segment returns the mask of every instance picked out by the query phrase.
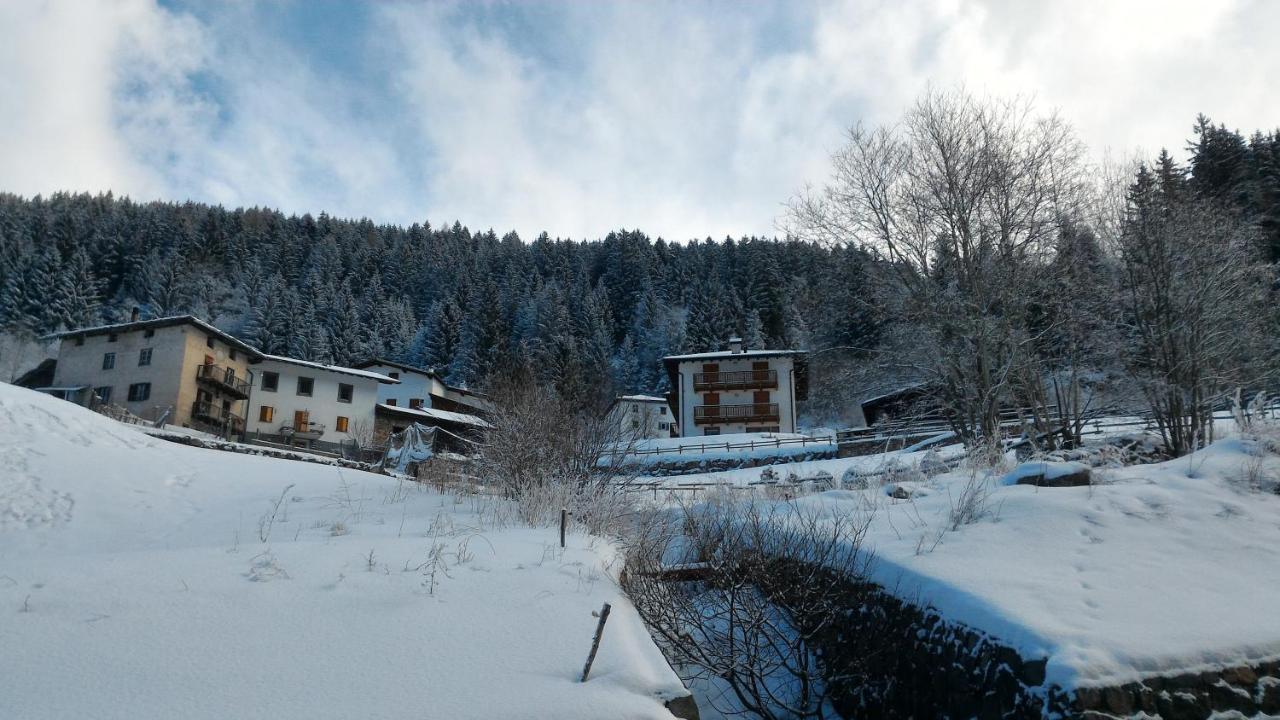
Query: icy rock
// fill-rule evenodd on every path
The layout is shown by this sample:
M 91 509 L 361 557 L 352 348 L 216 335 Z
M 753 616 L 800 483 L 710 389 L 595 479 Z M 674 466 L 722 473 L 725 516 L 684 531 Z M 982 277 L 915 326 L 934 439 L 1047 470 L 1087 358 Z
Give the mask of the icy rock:
M 1038 487 L 1063 487 L 1086 486 L 1091 484 L 1091 469 L 1085 464 L 1074 462 L 1029 462 L 1021 464 L 1002 478 L 1000 485 L 1030 485 Z

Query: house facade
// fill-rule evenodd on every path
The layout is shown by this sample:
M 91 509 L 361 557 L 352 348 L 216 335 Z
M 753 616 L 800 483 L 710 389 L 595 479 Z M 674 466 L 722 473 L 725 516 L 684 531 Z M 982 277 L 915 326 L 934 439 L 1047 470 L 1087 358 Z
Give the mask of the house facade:
M 744 350 L 740 338 L 730 338 L 730 350 L 667 357 L 663 360 L 672 390 L 667 399 L 682 437 L 752 432 L 796 432 L 796 403 L 807 398 L 807 355 L 804 351 L 784 350 Z
M 298 360 L 274 355 L 264 355 L 255 368 L 256 379 L 247 423 L 250 436 L 267 441 L 327 449 L 337 449 L 354 441 L 362 447 L 373 443 L 375 417 L 380 385 L 396 385 L 398 380 L 377 372 Z
M 77 329 L 55 335 L 60 341 L 52 386 L 42 390 L 83 405 L 120 407 L 143 419 L 194 428 L 226 437 L 242 437 L 254 378 L 251 366 L 263 357 L 259 351 L 193 316 L 188 315 Z
M 385 445 L 389 436 L 401 432 L 415 423 L 442 429 L 436 436 L 438 449 L 465 455 L 474 454 L 474 444 L 490 426 L 485 418 L 492 410 L 492 404 L 480 394 L 448 385 L 433 371 L 379 358 L 357 364 L 359 369 L 383 374 L 398 381 L 395 385 L 380 385 L 374 415 L 374 445 Z
M 628 440 L 667 438 L 678 436 L 678 431 L 666 399 L 661 397 L 644 395 L 623 395 L 615 399 L 609 415 L 618 425 L 619 437 Z

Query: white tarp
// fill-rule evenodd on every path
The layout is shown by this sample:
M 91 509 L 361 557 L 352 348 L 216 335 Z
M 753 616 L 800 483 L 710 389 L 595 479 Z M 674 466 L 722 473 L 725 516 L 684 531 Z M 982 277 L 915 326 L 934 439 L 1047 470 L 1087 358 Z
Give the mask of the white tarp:
M 410 464 L 422 462 L 434 457 L 434 445 L 437 428 L 415 423 L 401 432 L 390 436 L 387 450 L 381 463 L 383 469 L 407 473 Z

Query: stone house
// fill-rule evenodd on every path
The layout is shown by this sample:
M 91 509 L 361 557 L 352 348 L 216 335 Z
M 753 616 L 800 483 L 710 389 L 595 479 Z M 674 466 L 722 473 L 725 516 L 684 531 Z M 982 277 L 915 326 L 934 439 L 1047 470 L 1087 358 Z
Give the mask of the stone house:
M 52 387 L 40 389 L 86 406 L 115 405 L 145 420 L 189 427 L 227 437 L 242 436 L 253 383 L 252 365 L 264 357 L 258 350 L 193 316 L 187 315 L 69 330 L 53 336 L 60 340 Z

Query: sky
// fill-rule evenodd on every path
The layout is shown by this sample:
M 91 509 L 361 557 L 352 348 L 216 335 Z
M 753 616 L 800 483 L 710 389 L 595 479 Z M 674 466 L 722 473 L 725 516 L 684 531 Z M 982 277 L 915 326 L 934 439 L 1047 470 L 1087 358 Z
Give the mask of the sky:
M 63 190 L 117 193 L 139 200 L 190 200 L 396 222 L 462 223 L 474 229 L 585 239 L 626 227 L 671 240 L 777 234 L 785 203 L 807 184 L 821 184 L 850 125 L 892 123 L 927 87 L 963 87 L 978 94 L 1031 96 L 1044 112 L 1056 111 L 1073 124 L 1095 158 L 1149 156 L 1166 146 L 1181 157 L 1197 112 L 1245 132 L 1280 127 L 1280 46 L 1273 42 L 1280 4 L 1271 0 L 1030 2 L 1015 0 L 765 2 L 406 2 L 114 0 L 0 0 L 0 191 L 30 196 Z

